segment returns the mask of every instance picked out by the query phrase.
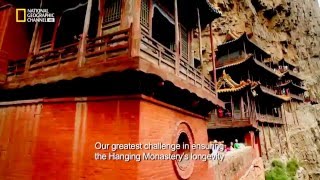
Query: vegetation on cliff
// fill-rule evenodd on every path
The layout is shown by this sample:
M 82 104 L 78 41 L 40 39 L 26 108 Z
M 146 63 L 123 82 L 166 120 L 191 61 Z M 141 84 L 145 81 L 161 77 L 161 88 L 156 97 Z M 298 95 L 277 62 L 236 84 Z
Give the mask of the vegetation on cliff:
M 266 172 L 266 180 L 295 180 L 297 171 L 299 168 L 299 164 L 297 160 L 293 159 L 289 161 L 286 164 L 281 161 L 277 160 L 274 160 L 271 164 L 271 169 Z

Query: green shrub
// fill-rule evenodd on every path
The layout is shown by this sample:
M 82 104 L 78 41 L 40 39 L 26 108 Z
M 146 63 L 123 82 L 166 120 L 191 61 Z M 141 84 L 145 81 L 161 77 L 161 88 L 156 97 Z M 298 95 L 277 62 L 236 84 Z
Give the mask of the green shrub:
M 290 176 L 288 177 L 293 177 L 295 176 L 298 169 L 299 169 L 299 165 L 297 160 L 295 159 L 293 159 L 288 162 L 286 167 L 288 175 Z
M 272 161 L 272 165 L 271 163 L 272 167 L 278 167 L 283 169 L 285 166 L 283 162 L 279 160 L 276 160 Z
M 299 168 L 299 165 L 297 160 L 293 159 L 286 164 L 278 160 L 276 160 L 272 161 L 271 166 L 272 164 L 272 168 L 266 172 L 265 176 L 266 180 L 294 180 L 295 178 L 296 173 Z
M 270 170 L 266 172 L 266 180 L 289 180 L 289 178 L 286 173 L 284 168 L 276 167 L 275 167 Z

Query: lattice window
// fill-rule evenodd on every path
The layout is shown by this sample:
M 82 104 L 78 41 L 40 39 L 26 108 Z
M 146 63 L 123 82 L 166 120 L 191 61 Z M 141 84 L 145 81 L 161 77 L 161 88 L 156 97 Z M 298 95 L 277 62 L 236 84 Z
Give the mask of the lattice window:
M 149 0 L 141 0 L 141 15 L 140 19 L 141 23 L 144 27 L 149 28 Z
M 181 28 L 181 39 L 182 57 L 187 60 L 188 60 L 188 34 L 185 28 Z
M 107 0 L 105 6 L 105 10 L 104 23 L 109 23 L 120 20 L 121 16 L 121 5 L 122 0 Z

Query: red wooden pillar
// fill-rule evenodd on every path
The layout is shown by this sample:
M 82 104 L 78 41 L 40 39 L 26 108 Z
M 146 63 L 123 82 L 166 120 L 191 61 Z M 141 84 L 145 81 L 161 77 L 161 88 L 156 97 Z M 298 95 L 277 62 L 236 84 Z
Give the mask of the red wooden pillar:
M 139 56 L 140 50 L 141 32 L 140 18 L 141 10 L 141 0 L 135 0 L 132 2 L 134 5 L 133 10 L 134 8 L 135 13 L 133 13 L 133 19 L 131 33 L 132 31 L 131 38 L 131 57 L 134 57 Z
M 245 145 L 247 146 L 251 146 L 254 147 L 254 133 L 251 131 L 249 131 L 249 132 L 245 134 L 245 139 L 244 137 L 245 141 Z

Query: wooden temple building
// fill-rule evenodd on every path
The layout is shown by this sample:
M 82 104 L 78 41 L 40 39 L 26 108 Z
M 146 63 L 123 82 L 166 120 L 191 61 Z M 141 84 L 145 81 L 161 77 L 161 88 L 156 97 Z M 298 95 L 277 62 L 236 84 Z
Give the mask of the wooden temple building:
M 263 149 L 266 158 L 268 158 L 268 149 L 266 144 L 272 144 L 271 139 L 265 138 L 272 135 L 265 135 L 274 128 L 276 132 L 276 136 L 280 136 L 280 130 L 286 136 L 285 130 L 289 123 L 287 118 L 288 114 L 292 114 L 293 120 L 293 124 L 298 124 L 295 111 L 298 104 L 304 102 L 304 93 L 306 90 L 303 86 L 303 81 L 298 74 L 298 67 L 284 59 L 280 60 L 278 63 L 274 63 L 269 53 L 265 51 L 249 39 L 247 34 L 245 33 L 237 38 L 229 39 L 224 43 L 218 46 L 216 66 L 216 73 L 218 78 L 217 85 L 217 92 L 221 100 L 225 102 L 225 109 L 218 109 L 213 119 L 209 123 L 208 129 L 209 135 L 220 129 L 228 128 L 235 132 L 239 131 L 244 128 L 244 132 L 249 131 L 254 132 L 256 140 Z M 280 147 L 280 154 L 285 147 Z M 284 144 L 280 139 L 277 143 Z

